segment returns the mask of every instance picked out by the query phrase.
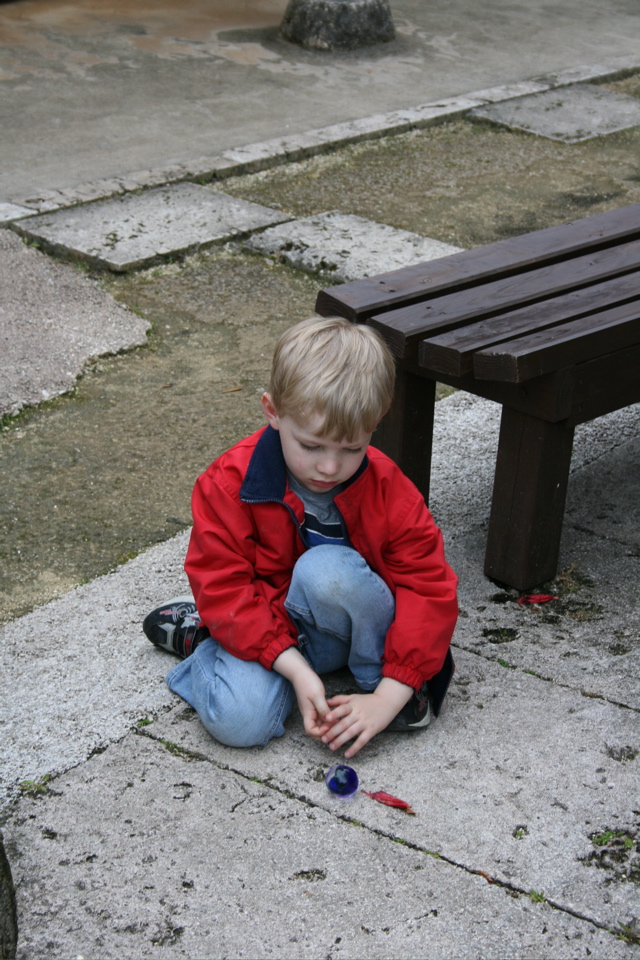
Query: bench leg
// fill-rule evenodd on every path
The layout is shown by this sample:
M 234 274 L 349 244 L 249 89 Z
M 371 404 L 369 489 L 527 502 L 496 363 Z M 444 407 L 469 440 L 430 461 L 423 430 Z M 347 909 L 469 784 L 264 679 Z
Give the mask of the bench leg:
M 484 572 L 488 577 L 521 590 L 526 590 L 552 578 L 556 573 L 572 449 L 574 429 L 564 422 L 550 423 L 503 407 Z
M 418 488 L 428 503 L 429 492 L 435 397 L 435 381 L 401 368 L 397 368 L 395 393 L 392 405 L 374 435 L 373 444 L 393 459 Z

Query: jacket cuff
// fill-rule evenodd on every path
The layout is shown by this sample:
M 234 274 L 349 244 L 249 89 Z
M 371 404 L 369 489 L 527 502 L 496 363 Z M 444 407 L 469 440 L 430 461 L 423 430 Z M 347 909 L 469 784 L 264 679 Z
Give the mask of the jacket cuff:
M 297 646 L 297 638 L 287 634 L 278 634 L 261 653 L 258 658 L 258 662 L 268 670 L 272 670 L 274 662 L 282 652 L 292 646 Z
M 413 688 L 416 691 L 420 689 L 425 681 L 425 678 L 417 671 L 406 667 L 400 664 L 389 663 L 385 662 L 383 665 L 382 672 L 383 677 L 388 677 Z

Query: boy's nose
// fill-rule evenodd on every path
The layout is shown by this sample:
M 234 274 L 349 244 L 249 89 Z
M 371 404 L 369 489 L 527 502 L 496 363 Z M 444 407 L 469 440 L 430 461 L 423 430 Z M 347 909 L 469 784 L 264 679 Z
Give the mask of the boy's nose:
M 332 477 L 338 472 L 339 468 L 338 458 L 334 457 L 322 459 L 318 465 L 318 470 L 323 476 Z

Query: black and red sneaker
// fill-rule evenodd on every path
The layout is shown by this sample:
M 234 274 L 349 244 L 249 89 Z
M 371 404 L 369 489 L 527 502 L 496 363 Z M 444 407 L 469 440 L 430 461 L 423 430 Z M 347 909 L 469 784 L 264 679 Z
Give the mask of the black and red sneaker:
M 411 698 L 405 706 L 388 726 L 386 730 L 393 731 L 406 731 L 422 729 L 428 726 L 431 720 L 431 710 L 427 692 L 427 684 L 425 683 L 421 689 L 413 694 Z
M 143 623 L 143 630 L 148 639 L 155 645 L 184 659 L 192 653 L 200 642 L 210 636 L 208 629 L 201 623 L 195 602 L 191 596 L 182 596 L 168 601 L 147 615 Z
M 422 729 L 426 728 L 430 723 L 432 716 L 438 717 L 451 680 L 455 672 L 455 663 L 450 649 L 448 649 L 443 665 L 440 671 L 414 693 L 409 701 L 388 726 L 387 731 L 406 731 Z

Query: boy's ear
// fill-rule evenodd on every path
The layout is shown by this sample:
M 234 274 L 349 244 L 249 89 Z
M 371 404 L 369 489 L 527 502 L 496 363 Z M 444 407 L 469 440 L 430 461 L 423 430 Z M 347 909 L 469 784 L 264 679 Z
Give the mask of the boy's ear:
M 261 399 L 263 411 L 270 426 L 277 430 L 279 429 L 279 417 L 276 409 L 273 403 L 271 396 L 268 392 L 264 392 Z

